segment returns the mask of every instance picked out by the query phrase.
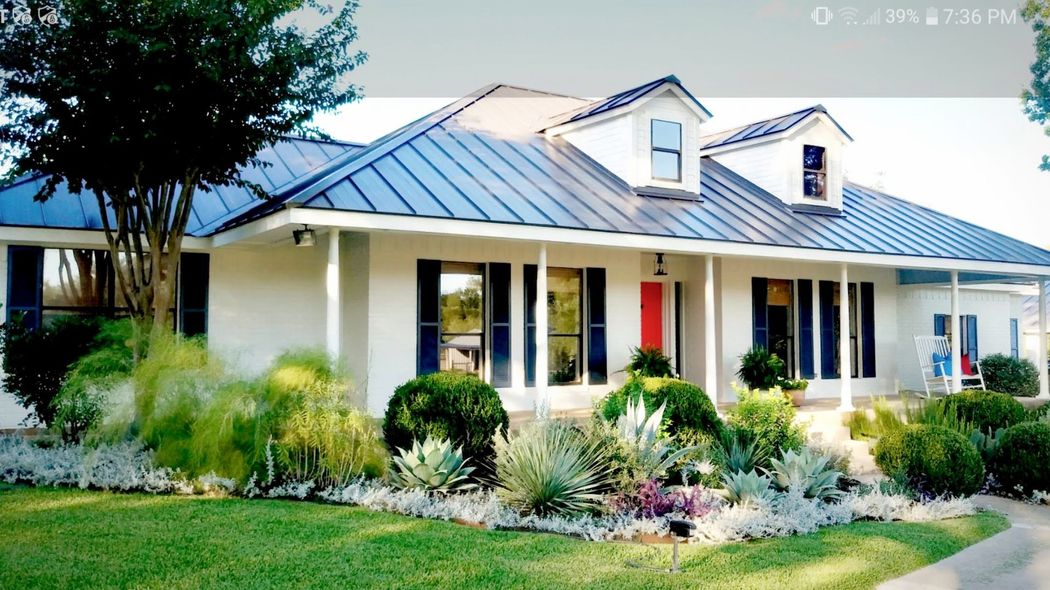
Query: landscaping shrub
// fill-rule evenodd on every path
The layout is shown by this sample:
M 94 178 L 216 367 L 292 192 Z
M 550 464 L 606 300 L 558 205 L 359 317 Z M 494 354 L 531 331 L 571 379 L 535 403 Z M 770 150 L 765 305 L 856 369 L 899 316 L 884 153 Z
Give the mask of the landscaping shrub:
M 779 456 L 784 451 L 801 449 L 805 439 L 804 427 L 793 423 L 796 413 L 789 401 L 785 399 L 779 390 L 766 392 L 759 390 L 750 391 L 742 389 L 737 389 L 738 403 L 727 413 L 727 423 L 757 446 L 760 456 L 767 458 Z
M 1009 493 L 1019 492 L 1027 495 L 1037 491 L 1050 491 L 1050 425 L 1043 422 L 1027 422 L 1005 429 L 997 438 L 997 443 L 992 464 L 992 470 L 1000 486 Z
M 941 399 L 936 402 L 954 410 L 957 417 L 968 424 L 973 428 L 985 432 L 1007 427 L 1026 421 L 1027 413 L 1023 405 L 1008 394 L 981 390 L 967 390 Z
M 646 377 L 674 377 L 674 372 L 671 358 L 663 353 L 659 347 L 648 345 L 633 348 L 629 363 L 625 370 L 631 378 Z
M 388 404 L 383 427 L 385 439 L 390 448 L 410 448 L 414 439 L 424 440 L 428 436 L 439 439 L 448 439 L 457 447 L 463 446 L 464 455 L 480 468 L 486 469 L 494 455 L 494 438 L 497 434 L 505 436 L 509 425 L 509 418 L 495 389 L 472 374 L 442 372 L 421 376 L 404 383 L 396 389 Z
M 599 402 L 597 414 L 607 421 L 616 422 L 618 418 L 626 413 L 628 399 L 637 400 L 640 393 L 647 408 L 655 409 L 666 402 L 663 425 L 667 433 L 683 444 L 693 444 L 719 436 L 722 428 L 722 423 L 712 402 L 702 389 L 688 381 L 672 378 L 649 377 L 651 378 L 630 379 L 623 387 L 610 393 Z
M 1016 396 L 1033 397 L 1037 395 L 1039 387 L 1038 380 L 1039 375 L 1038 370 L 1031 361 L 1002 354 L 994 354 L 984 357 L 980 362 L 980 369 L 985 381 L 986 388 L 991 391 L 1001 392 Z
M 86 316 L 59 316 L 47 322 L 36 330 L 30 330 L 19 320 L 10 321 L 0 326 L 0 353 L 3 357 L 3 385 L 6 390 L 39 421 L 50 426 L 54 420 L 56 410 L 53 404 L 72 365 L 82 356 L 90 351 L 103 322 L 101 318 Z
M 549 515 L 569 515 L 594 511 L 602 504 L 603 496 L 600 492 L 605 484 L 601 449 L 587 441 L 577 430 L 566 424 L 548 420 L 527 425 L 508 441 L 501 436 L 496 439 L 496 473 L 498 481 L 497 494 L 510 506 L 526 514 Z
M 882 436 L 875 447 L 875 462 L 883 473 L 892 478 L 903 481 L 924 494 L 963 496 L 977 493 L 984 481 L 984 469 L 979 452 L 965 436 L 942 426 L 919 424 L 909 424 Z
M 740 356 L 740 367 L 737 372 L 738 377 L 749 389 L 770 389 L 776 386 L 779 380 L 785 376 L 785 363 L 778 355 L 761 346 L 756 345 Z

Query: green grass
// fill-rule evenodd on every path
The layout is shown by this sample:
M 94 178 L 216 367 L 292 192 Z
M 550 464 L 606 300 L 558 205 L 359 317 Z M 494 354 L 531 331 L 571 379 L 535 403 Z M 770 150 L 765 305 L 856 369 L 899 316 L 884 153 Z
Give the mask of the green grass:
M 0 588 L 279 588 L 557 588 L 866 588 L 938 560 L 1009 527 L 1004 518 L 991 514 L 934 523 L 858 523 L 825 529 L 814 535 L 709 547 L 684 547 L 682 573 L 673 576 L 626 567 L 629 559 L 664 566 L 669 563 L 670 547 L 649 548 L 627 543 L 591 543 L 553 535 L 478 530 L 450 523 L 423 520 L 341 506 L 297 502 L 115 494 L 72 490 L 15 488 L 0 486 Z

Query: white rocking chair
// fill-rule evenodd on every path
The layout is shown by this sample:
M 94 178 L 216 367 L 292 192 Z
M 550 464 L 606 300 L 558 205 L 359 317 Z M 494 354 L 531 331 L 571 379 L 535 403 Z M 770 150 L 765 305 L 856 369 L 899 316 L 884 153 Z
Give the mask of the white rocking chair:
M 923 377 L 926 399 L 930 399 L 932 395 L 931 389 L 942 388 L 945 395 L 951 394 L 951 347 L 947 336 L 914 336 L 916 350 Z M 961 374 L 962 389 L 985 389 L 985 384 L 978 361 L 970 360 L 971 374 Z M 935 361 L 935 355 L 941 360 Z

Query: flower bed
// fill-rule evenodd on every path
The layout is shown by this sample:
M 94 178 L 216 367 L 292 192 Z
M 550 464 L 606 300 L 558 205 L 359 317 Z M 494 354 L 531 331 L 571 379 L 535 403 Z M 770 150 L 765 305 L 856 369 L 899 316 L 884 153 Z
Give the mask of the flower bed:
M 103 445 L 93 448 L 76 445 L 42 448 L 17 437 L 0 438 L 0 481 L 46 486 L 66 486 L 130 492 L 193 494 L 214 491 L 257 497 L 311 499 L 424 518 L 479 524 L 487 528 L 558 533 L 592 541 L 635 540 L 644 535 L 666 535 L 669 519 L 684 517 L 676 512 L 649 519 L 629 510 L 601 515 L 556 516 L 523 515 L 505 504 L 489 490 L 445 494 L 415 489 L 395 489 L 376 479 L 359 478 L 346 485 L 317 490 L 312 482 L 292 482 L 260 488 L 253 481 L 251 490 L 240 488 L 231 480 L 209 474 L 189 481 L 180 472 L 154 465 L 152 454 L 135 444 Z M 850 493 L 835 503 L 806 498 L 796 492 L 779 493 L 773 501 L 730 505 L 703 487 L 697 491 L 712 508 L 702 516 L 691 519 L 698 525 L 692 542 L 712 544 L 811 533 L 824 526 L 843 524 L 858 520 L 928 521 L 974 514 L 977 510 L 969 499 L 937 499 L 918 503 L 905 496 L 884 493 L 876 489 Z

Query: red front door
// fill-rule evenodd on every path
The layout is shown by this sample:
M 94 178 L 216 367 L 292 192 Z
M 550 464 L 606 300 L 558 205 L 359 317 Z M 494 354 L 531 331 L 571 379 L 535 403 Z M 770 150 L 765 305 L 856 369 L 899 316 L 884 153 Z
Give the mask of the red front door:
M 663 299 L 662 292 L 663 283 L 653 282 L 641 282 L 641 346 L 654 346 L 663 350 L 663 331 L 662 308 Z

